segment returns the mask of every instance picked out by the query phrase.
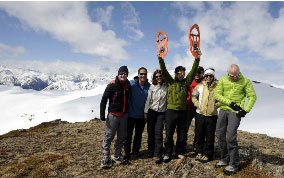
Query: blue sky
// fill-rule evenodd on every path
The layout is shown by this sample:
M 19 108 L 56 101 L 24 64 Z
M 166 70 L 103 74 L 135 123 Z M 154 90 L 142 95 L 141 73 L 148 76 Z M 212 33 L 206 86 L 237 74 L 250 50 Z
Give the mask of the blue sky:
M 282 79 L 284 68 L 284 2 L 150 2 L 96 2 L 0 2 L 0 65 L 14 65 L 49 70 L 60 70 L 68 67 L 87 72 L 96 72 L 96 68 L 107 69 L 111 72 L 121 65 L 128 65 L 131 71 L 135 71 L 143 65 L 151 71 L 159 67 L 156 57 L 155 35 L 160 29 L 165 30 L 169 38 L 169 52 L 166 58 L 166 63 L 169 69 L 173 69 L 176 65 L 182 65 L 189 69 L 194 59 L 188 51 L 189 44 L 187 36 L 188 30 L 195 22 L 200 26 L 201 36 L 201 49 L 203 53 L 201 61 L 201 65 L 205 67 L 213 67 L 220 73 L 225 72 L 229 64 L 234 63 L 240 65 L 241 71 L 256 80 L 274 80 L 279 83 Z

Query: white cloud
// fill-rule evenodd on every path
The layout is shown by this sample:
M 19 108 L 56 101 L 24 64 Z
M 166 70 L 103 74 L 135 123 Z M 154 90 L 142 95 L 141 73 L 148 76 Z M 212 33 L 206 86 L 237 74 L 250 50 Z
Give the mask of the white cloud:
M 6 57 L 4 58 L 16 57 L 25 53 L 26 52 L 25 48 L 21 46 L 17 46 L 15 47 L 0 43 L 0 57 L 2 58 Z
M 282 66 L 282 72 L 284 69 L 284 51 L 283 53 L 284 45 L 284 8 L 280 9 L 278 18 L 276 18 L 271 15 L 269 11 L 269 2 L 212 2 L 196 4 L 189 2 L 178 2 L 173 6 L 182 12 L 177 21 L 177 25 L 180 31 L 184 32 L 184 36 L 179 40 L 184 46 L 188 46 L 188 26 L 198 22 L 201 33 L 201 48 L 203 52 L 203 57 L 206 62 L 214 63 L 224 69 L 224 63 L 226 64 L 235 62 L 246 68 L 246 60 L 253 60 L 251 56 L 267 62 L 271 60 L 276 61 Z M 259 70 L 264 67 L 259 62 L 258 66 L 254 66 L 255 69 Z M 241 57 L 237 54 L 242 54 Z
M 196 2 L 175 2 L 173 3 L 173 7 L 177 8 L 182 14 L 192 14 L 193 12 L 193 10 L 201 11 L 205 9 L 205 5 L 204 2 L 198 1 L 194 1 Z
M 203 53 L 201 57 L 200 65 L 204 67 L 205 68 L 213 67 L 216 71 L 219 71 L 224 72 L 228 66 L 232 63 L 236 63 L 238 60 L 236 57 L 232 56 L 233 55 L 229 52 L 224 50 L 224 49 L 216 47 L 216 48 L 205 49 L 206 53 Z M 175 66 L 180 66 L 178 65 L 184 66 L 189 70 L 191 69 L 194 59 L 190 52 L 187 49 L 187 54 L 186 56 L 176 55 L 173 57 L 174 65 Z M 208 54 L 214 54 L 209 56 L 208 55 Z M 229 60 L 223 60 L 225 59 L 231 59 Z
M 91 21 L 86 8 L 86 3 L 82 2 L 0 2 L 0 7 L 6 11 L 12 16 L 14 16 L 20 20 L 24 24 L 36 31 L 47 32 L 54 38 L 60 41 L 69 43 L 72 47 L 74 52 L 87 54 L 106 59 L 110 59 L 114 62 L 118 62 L 121 60 L 130 58 L 124 47 L 128 44 L 125 40 L 118 38 L 114 32 L 109 30 L 103 31 L 101 24 Z
M 144 33 L 139 29 L 140 24 L 140 20 L 138 12 L 137 12 L 132 4 L 128 2 L 124 3 L 123 3 L 122 7 L 124 10 L 124 11 L 126 14 L 123 19 L 122 24 L 124 25 L 124 29 L 129 32 L 130 32 L 128 35 L 130 39 L 137 41 L 143 38 L 144 37 Z
M 113 6 L 108 6 L 104 9 L 105 8 L 96 8 L 94 12 L 95 12 L 95 14 L 97 22 L 98 22 L 105 25 L 105 26 L 109 27 L 110 25 L 110 21 L 112 16 L 112 12 L 114 8 Z

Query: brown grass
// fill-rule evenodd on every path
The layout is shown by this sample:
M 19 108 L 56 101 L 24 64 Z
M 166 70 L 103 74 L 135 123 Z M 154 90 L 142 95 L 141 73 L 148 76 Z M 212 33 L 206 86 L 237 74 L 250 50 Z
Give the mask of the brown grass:
M 13 177 L 17 178 L 24 177 L 46 177 L 55 176 L 61 171 L 65 168 L 68 167 L 68 161 L 65 156 L 57 153 L 45 153 L 43 154 L 35 155 L 18 161 L 17 163 L 13 163 L 6 165 L 5 169 L 1 170 L 0 173 L 1 177 Z
M 95 120 L 88 122 L 71 124 L 59 121 L 48 123 L 44 123 L 26 130 L 14 131 L 4 135 L 0 136 L 0 177 L 12 178 L 23 177 L 54 177 L 58 178 L 75 177 L 110 177 L 108 178 L 119 177 L 129 178 L 136 177 L 149 177 L 162 178 L 166 177 L 215 178 L 257 178 L 282 177 L 281 172 L 277 174 L 266 168 L 280 168 L 284 169 L 283 160 L 284 139 L 267 137 L 266 135 L 255 134 L 239 131 L 239 140 L 240 152 L 242 156 L 241 168 L 239 172 L 232 176 L 226 176 L 221 168 L 217 170 L 214 166 L 217 160 L 204 164 L 195 160 L 194 156 L 191 152 L 186 155 L 187 157 L 177 167 L 174 160 L 167 164 L 156 165 L 154 158 L 147 158 L 147 133 L 145 128 L 143 136 L 141 151 L 144 154 L 140 158 L 131 160 L 131 165 L 115 165 L 111 169 L 105 170 L 100 168 L 100 162 L 102 158 L 102 141 L 104 133 L 105 122 Z M 188 134 L 189 138 L 188 142 L 191 146 L 194 136 L 194 125 L 192 125 Z M 264 166 L 252 163 L 255 156 L 262 162 Z M 217 148 L 216 150 L 216 159 L 219 157 Z M 111 149 L 113 154 L 114 139 Z

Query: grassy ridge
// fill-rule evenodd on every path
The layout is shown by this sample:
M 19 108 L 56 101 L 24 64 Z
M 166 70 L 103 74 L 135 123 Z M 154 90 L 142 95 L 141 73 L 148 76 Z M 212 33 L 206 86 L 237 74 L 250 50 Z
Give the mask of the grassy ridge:
M 238 139 L 239 141 L 241 161 L 241 170 L 233 176 L 227 176 L 223 174 L 222 169 L 213 168 L 219 155 L 216 147 L 216 159 L 208 163 L 203 164 L 195 160 L 193 152 L 188 152 L 184 161 L 178 165 L 175 164 L 177 160 L 172 160 L 169 164 L 156 165 L 153 158 L 146 158 L 147 146 L 147 134 L 144 130 L 142 144 L 142 151 L 143 155 L 138 159 L 131 160 L 131 165 L 116 165 L 107 171 L 100 168 L 100 161 L 102 157 L 102 140 L 104 133 L 104 122 L 97 120 L 93 120 L 89 122 L 77 123 L 68 123 L 57 120 L 52 122 L 44 123 L 26 130 L 16 130 L 0 136 L 0 177 L 100 177 L 209 177 L 241 177 L 245 178 L 249 177 L 253 178 L 280 177 L 284 177 L 284 140 L 282 139 L 269 137 L 262 134 L 252 134 L 247 132 L 239 131 Z M 192 143 L 194 126 L 190 126 L 189 137 L 188 143 Z

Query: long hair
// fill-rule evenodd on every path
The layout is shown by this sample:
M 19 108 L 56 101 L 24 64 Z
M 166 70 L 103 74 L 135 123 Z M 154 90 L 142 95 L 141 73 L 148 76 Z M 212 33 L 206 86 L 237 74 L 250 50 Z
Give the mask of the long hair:
M 162 75 L 162 85 L 165 81 L 164 82 L 164 78 L 162 74 L 162 71 L 160 69 L 156 69 L 153 74 L 152 79 L 152 83 L 153 85 L 157 85 L 158 83 L 157 79 L 156 78 L 156 74 L 158 74 L 158 72 L 161 76 Z

